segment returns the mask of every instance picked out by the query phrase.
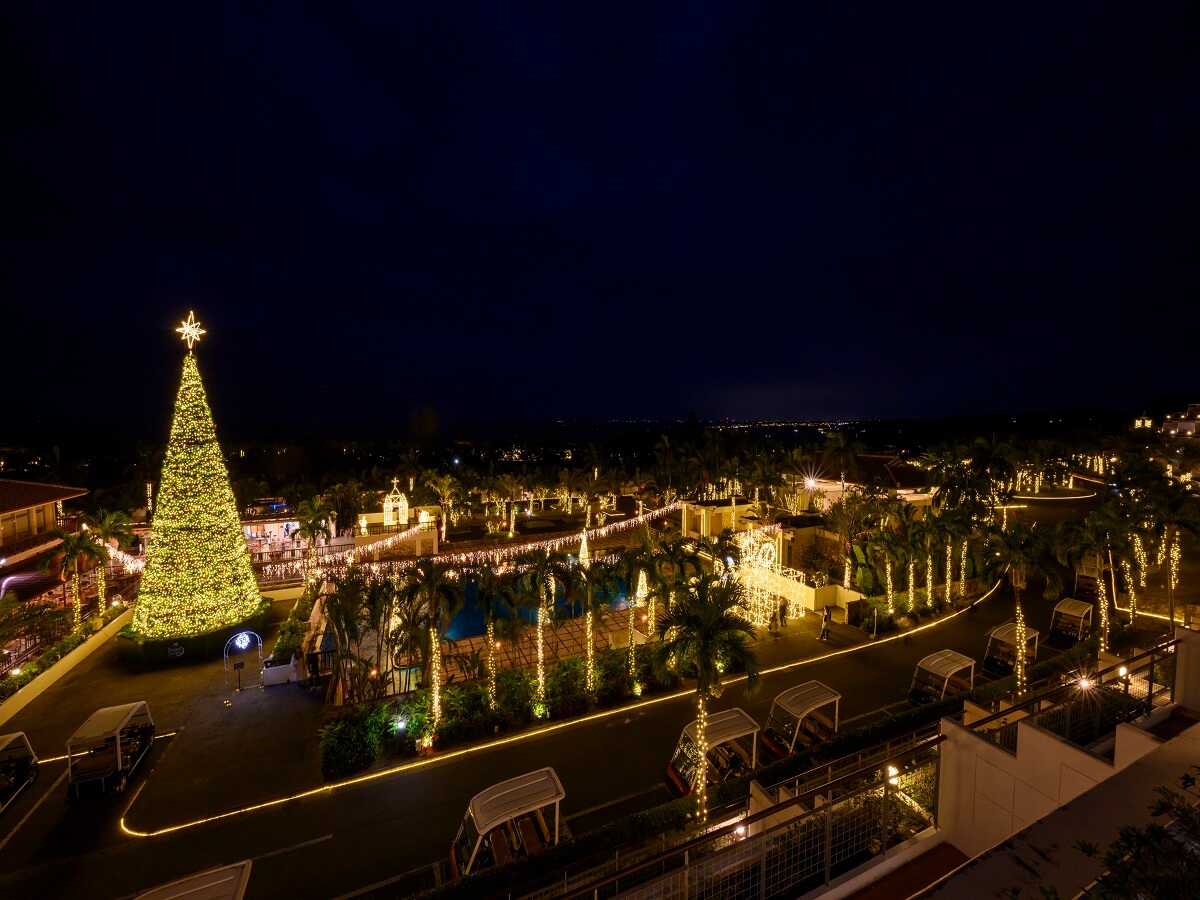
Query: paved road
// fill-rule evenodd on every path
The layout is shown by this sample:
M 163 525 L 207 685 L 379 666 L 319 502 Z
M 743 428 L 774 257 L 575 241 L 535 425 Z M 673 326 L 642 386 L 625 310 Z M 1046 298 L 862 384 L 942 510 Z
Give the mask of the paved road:
M 170 738 L 156 745 L 149 770 L 133 780 L 133 794 L 66 807 L 63 762 L 47 762 L 38 781 L 0 819 L 0 895 L 6 898 L 78 896 L 121 897 L 204 868 L 248 858 L 255 860 L 248 897 L 333 897 L 391 878 L 444 855 L 471 796 L 494 782 L 543 765 L 554 765 L 565 787 L 564 815 L 577 832 L 667 799 L 663 773 L 681 729 L 694 713 L 690 698 L 667 699 L 630 712 L 616 712 L 467 755 L 451 755 L 410 769 L 252 812 L 144 839 L 121 832 L 120 818 L 143 830 L 193 818 L 196 799 L 210 784 L 223 788 L 222 752 L 213 752 L 212 770 L 193 773 L 187 786 L 172 759 L 198 759 L 196 734 L 221 736 L 219 713 L 199 711 L 166 676 L 141 677 L 126 690 L 165 692 L 157 708 L 164 731 L 182 724 L 192 729 L 173 746 Z M 746 698 L 741 684 L 731 685 L 714 708 L 740 706 L 761 723 L 777 692 L 816 677 L 842 692 L 842 722 L 851 722 L 881 709 L 901 708 L 917 659 L 947 646 L 982 660 L 988 628 L 1012 618 L 1011 598 L 1000 592 L 971 611 L 910 635 L 907 641 L 883 642 L 767 675 L 757 696 Z M 262 742 L 278 749 L 261 757 L 261 776 L 243 787 L 250 802 L 279 794 L 269 788 L 282 771 L 284 783 L 306 783 L 287 767 L 297 764 L 285 729 L 273 731 L 267 707 L 263 707 Z M 75 705 L 96 706 L 88 697 L 69 693 L 51 708 L 38 710 L 35 744 L 40 747 L 59 747 L 80 720 Z M 1051 605 L 1029 600 L 1030 625 L 1046 633 Z M 814 641 L 817 622 L 813 616 L 793 627 L 789 641 Z M 831 650 L 850 645 L 852 634 L 835 625 Z M 171 819 L 170 800 L 181 796 L 179 816 Z M 256 708 L 238 699 L 233 710 Z
M 498 780 L 545 764 L 556 767 L 567 793 L 563 812 L 577 829 L 664 799 L 663 772 L 682 725 L 692 716 L 691 701 L 680 697 L 628 713 L 613 713 L 585 723 L 268 809 L 151 838 L 135 838 L 121 833 L 118 822 L 131 798 L 106 798 L 68 808 L 63 802 L 62 763 L 45 764 L 40 782 L 5 813 L 0 835 L 0 894 L 11 898 L 85 895 L 119 897 L 209 866 L 245 858 L 256 859 L 249 897 L 331 897 L 402 873 L 443 855 L 472 794 Z M 949 646 L 981 659 L 987 629 L 1010 618 L 1011 602 L 999 593 L 973 611 L 911 636 L 910 641 L 883 643 L 767 676 L 757 697 L 745 698 L 741 684 L 731 686 L 715 707 L 741 706 L 761 722 L 774 695 L 788 686 L 818 677 L 843 693 L 842 716 L 846 721 L 903 701 L 915 662 L 927 653 Z M 1045 630 L 1050 608 L 1032 603 L 1031 624 Z M 155 748 L 154 764 L 165 768 L 173 749 L 168 739 Z M 148 793 L 155 789 L 153 769 L 135 781 Z M 128 821 L 138 826 L 139 801 L 134 795 Z M 9 829 L 29 815 L 15 834 Z

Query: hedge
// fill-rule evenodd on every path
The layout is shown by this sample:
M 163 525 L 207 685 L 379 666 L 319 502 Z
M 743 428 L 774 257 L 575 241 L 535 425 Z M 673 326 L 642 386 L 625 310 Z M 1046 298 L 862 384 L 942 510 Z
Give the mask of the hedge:
M 0 701 L 6 700 L 44 671 L 51 667 L 67 654 L 84 643 L 87 636 L 77 633 L 73 633 L 56 642 L 34 660 L 24 665 L 19 675 L 9 675 L 0 682 Z
M 532 857 L 520 858 L 502 867 L 487 869 L 436 889 L 429 895 L 438 898 L 484 898 L 554 873 L 563 867 L 609 851 L 667 827 L 685 824 L 696 807 L 693 799 L 685 798 L 627 816 L 548 848 Z M 979 687 L 969 693 L 927 704 L 841 734 L 808 750 L 759 769 L 755 773 L 711 787 L 708 793 L 710 810 L 748 796 L 751 779 L 769 786 L 793 778 L 822 763 L 829 762 L 904 735 L 962 710 L 964 699 L 985 705 L 1015 689 L 1015 675 Z M 1094 637 L 1055 658 L 1028 667 L 1027 680 L 1032 682 L 1071 670 L 1093 655 L 1099 638 Z

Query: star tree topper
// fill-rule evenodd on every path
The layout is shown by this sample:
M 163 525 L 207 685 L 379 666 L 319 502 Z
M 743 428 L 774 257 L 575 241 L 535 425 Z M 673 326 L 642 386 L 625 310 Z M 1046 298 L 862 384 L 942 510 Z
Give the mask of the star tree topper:
M 201 336 L 207 332 L 199 326 L 201 324 L 195 321 L 193 311 L 189 311 L 189 316 L 187 320 L 181 323 L 181 327 L 174 330 L 182 335 L 182 339 L 186 341 L 190 353 L 195 342 L 199 341 Z

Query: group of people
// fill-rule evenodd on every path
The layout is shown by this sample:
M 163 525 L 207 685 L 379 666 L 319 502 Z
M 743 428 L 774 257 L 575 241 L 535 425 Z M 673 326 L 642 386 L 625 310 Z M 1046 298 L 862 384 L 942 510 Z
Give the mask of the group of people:
M 769 630 L 774 631 L 787 626 L 788 606 L 787 598 L 782 598 L 777 611 L 772 613 Z M 829 628 L 832 618 L 831 609 L 828 605 L 823 608 L 821 617 L 822 625 L 818 640 L 829 641 Z

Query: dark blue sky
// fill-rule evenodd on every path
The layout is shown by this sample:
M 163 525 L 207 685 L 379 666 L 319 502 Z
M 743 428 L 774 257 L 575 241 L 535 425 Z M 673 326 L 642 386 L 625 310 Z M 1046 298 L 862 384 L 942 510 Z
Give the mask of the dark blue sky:
M 172 328 L 192 307 L 207 329 L 200 360 L 218 418 L 262 423 L 395 421 L 401 437 L 413 409 L 430 402 L 445 421 L 625 417 L 899 417 L 1086 406 L 1137 406 L 1160 394 L 1200 390 L 1192 353 L 1200 241 L 1200 15 L 1195 4 L 870 5 L 546 4 L 277 4 L 174 5 L 10 4 L 0 16 L 0 72 L 8 89 L 2 136 L 6 199 L 0 262 L 9 422 L 101 416 L 91 404 L 64 409 L 77 378 L 114 383 L 126 401 L 103 412 L 158 440 L 179 373 Z M 59 335 L 58 361 L 48 366 L 41 350 Z

